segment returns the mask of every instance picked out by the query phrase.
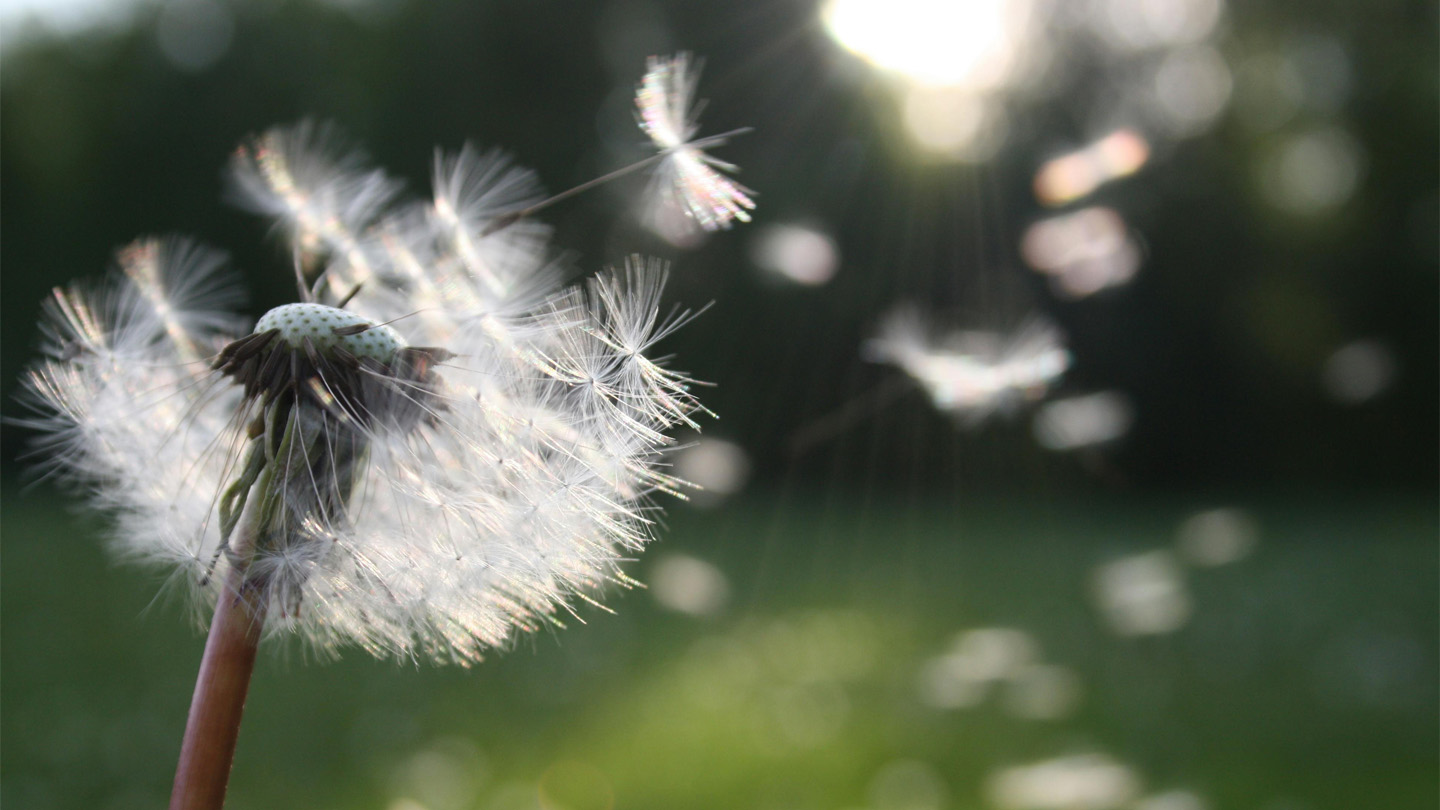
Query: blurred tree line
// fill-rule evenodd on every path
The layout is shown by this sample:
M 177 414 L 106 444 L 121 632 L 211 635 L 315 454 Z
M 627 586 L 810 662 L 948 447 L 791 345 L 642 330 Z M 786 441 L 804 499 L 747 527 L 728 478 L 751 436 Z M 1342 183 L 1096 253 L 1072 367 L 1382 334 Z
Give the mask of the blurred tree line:
M 179 30 L 209 36 L 213 53 L 166 50 L 178 3 L 143 6 L 132 23 L 65 37 L 10 31 L 0 78 L 0 237 L 3 241 L 3 412 L 13 416 L 16 377 L 34 352 L 38 306 L 51 286 L 102 273 L 114 249 L 143 234 L 186 232 L 230 252 L 252 289 L 252 315 L 292 298 L 287 260 L 259 220 L 223 203 L 223 164 L 244 135 L 307 116 L 336 121 L 415 194 L 426 194 L 434 147 L 501 146 L 557 191 L 646 153 L 628 106 L 648 54 L 690 49 L 703 56 L 704 133 L 752 125 L 757 131 L 718 150 L 759 193 L 758 222 L 811 221 L 834 234 L 844 260 L 834 282 L 819 288 L 784 286 L 755 270 L 747 252 L 753 224 L 685 252 L 648 234 L 625 212 L 646 181 L 632 177 L 547 212 L 559 247 L 577 254 L 577 271 L 590 271 L 637 251 L 674 259 L 673 300 L 715 307 L 668 343 L 680 367 L 719 384 L 703 398 L 722 418 L 706 430 L 744 444 L 764 486 L 829 487 L 844 482 L 878 490 L 1066 487 L 1433 486 L 1437 478 L 1437 203 L 1437 8 L 1430 2 L 1248 2 L 1228 9 L 1225 54 L 1305 29 L 1341 38 L 1350 59 L 1354 85 L 1343 112 L 1365 155 L 1365 173 L 1354 195 L 1331 217 L 1304 220 L 1268 209 L 1256 189 L 1255 160 L 1269 143 L 1228 118 L 1207 134 L 1159 149 L 1141 174 L 1101 190 L 1097 200 L 1123 210 L 1145 241 L 1145 262 L 1134 284 L 1082 301 L 1059 301 L 1019 258 L 1019 235 L 1044 212 L 1030 191 L 1035 168 L 1061 146 L 1086 140 L 1084 93 L 1016 98 L 1007 142 L 995 160 L 978 167 L 917 161 L 902 146 L 875 79 L 825 36 L 810 2 L 413 2 L 335 3 L 266 1 L 206 7 L 223 15 Z M 868 399 L 899 372 L 861 361 L 859 349 L 887 308 L 906 299 L 977 321 L 1039 308 L 1065 328 L 1076 360 L 1064 390 L 1120 389 L 1134 402 L 1138 421 L 1122 444 L 1076 458 L 1038 449 L 1023 418 L 1003 419 L 977 432 L 960 430 L 915 392 L 860 416 L 801 453 L 791 452 L 796 433 Z M 1399 368 L 1396 384 L 1372 401 L 1346 408 L 1325 397 L 1319 378 L 1327 356 L 1350 340 L 1374 337 L 1391 347 Z M 14 475 L 25 431 L 4 427 L 5 474 Z M 1104 95 L 1096 67 L 1077 59 L 1070 83 Z

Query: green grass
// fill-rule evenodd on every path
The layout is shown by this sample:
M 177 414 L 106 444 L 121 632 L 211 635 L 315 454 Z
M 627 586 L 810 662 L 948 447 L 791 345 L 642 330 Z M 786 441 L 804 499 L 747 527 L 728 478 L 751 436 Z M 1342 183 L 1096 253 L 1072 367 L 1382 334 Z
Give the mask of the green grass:
M 1247 504 L 1263 529 L 1256 553 L 1233 565 L 1185 573 L 1195 615 L 1176 633 L 1142 640 L 1117 637 L 1100 621 L 1087 592 L 1092 567 L 1122 554 L 1167 546 L 1192 503 L 1037 504 L 1013 502 L 883 504 L 839 499 L 746 501 L 712 512 L 674 510 L 664 538 L 634 569 L 643 580 L 661 554 L 683 552 L 712 561 L 731 579 L 731 602 L 720 616 L 702 619 L 666 611 L 643 589 L 611 595 L 615 615 L 588 609 L 584 624 L 535 636 L 469 670 L 398 665 L 351 653 L 339 662 L 314 662 L 296 645 L 262 653 L 240 742 L 228 807 L 403 810 L 764 808 L 909 810 L 988 807 L 986 780 L 1001 768 L 1070 753 L 1104 752 L 1132 767 L 1148 791 L 1189 789 L 1217 808 L 1435 807 L 1437 792 L 1437 520 L 1433 498 L 1274 500 Z M 154 600 L 160 575 L 110 564 L 97 539 L 98 520 L 73 518 L 60 500 L 12 495 L 6 499 L 4 533 L 0 796 L 6 810 L 155 808 L 165 803 L 203 638 L 181 605 Z M 930 709 L 917 697 L 917 671 L 959 631 L 982 626 L 1018 627 L 1033 636 L 1045 661 L 1070 666 L 1083 683 L 1076 711 L 1057 721 L 1019 720 L 994 696 L 967 710 Z

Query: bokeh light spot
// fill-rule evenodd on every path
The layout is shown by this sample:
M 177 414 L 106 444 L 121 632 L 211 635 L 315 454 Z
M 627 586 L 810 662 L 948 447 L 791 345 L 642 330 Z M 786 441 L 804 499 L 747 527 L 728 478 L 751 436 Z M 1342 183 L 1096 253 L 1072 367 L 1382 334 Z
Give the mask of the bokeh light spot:
M 1102 614 L 1114 632 L 1127 636 L 1155 635 L 1173 632 L 1185 624 L 1192 612 L 1192 604 L 1182 576 L 1182 571 L 1174 555 L 1167 551 L 1160 550 L 1135 555 L 1116 560 L 1098 567 L 1093 575 L 1093 592 Z
M 1078 707 L 1082 692 L 1079 676 L 1071 669 L 1061 665 L 1037 663 L 1022 667 L 1013 672 L 1007 684 L 1003 699 L 1005 708 L 1016 717 L 1029 720 L 1055 720 L 1068 716 Z
M 1398 374 L 1398 365 L 1393 353 L 1384 342 L 1373 339 L 1362 339 L 1347 344 L 1334 352 L 1325 362 L 1322 378 L 1325 389 L 1332 399 L 1346 405 L 1358 405 L 1376 398 L 1392 386 Z
M 1066 298 L 1077 299 L 1129 282 L 1137 272 L 1141 261 L 1140 248 L 1131 237 L 1123 217 L 1112 208 L 1092 207 L 1037 222 L 1029 227 L 1022 238 L 1021 251 L 1027 263 L 1036 270 L 1049 276 L 1056 292 Z
M 1218 508 L 1197 513 L 1187 518 L 1179 527 L 1177 539 L 1177 551 L 1188 564 L 1204 567 L 1214 567 L 1235 562 L 1249 555 L 1258 542 L 1259 530 L 1255 520 L 1245 511 L 1234 508 Z
M 897 760 L 884 765 L 872 779 L 869 790 L 871 805 L 877 810 L 940 810 L 946 806 L 949 792 L 944 781 L 934 768 L 926 763 L 914 760 Z
M 1069 451 L 1116 441 L 1128 433 L 1135 417 L 1128 398 L 1118 392 L 1100 392 L 1093 394 L 1057 399 L 1042 406 L 1036 414 L 1033 426 L 1035 438 L 1042 447 L 1055 451 Z
M 840 259 L 838 247 L 831 237 L 816 229 L 797 224 L 770 225 L 760 230 L 751 242 L 751 259 L 758 267 L 789 281 L 806 286 L 820 286 L 830 281 L 838 268 Z
M 1364 162 L 1362 148 L 1355 139 L 1339 127 L 1325 127 L 1294 135 L 1288 139 L 1264 162 L 1261 177 L 1264 192 L 1269 201 L 1281 210 L 1300 215 L 1318 215 L 1330 212 L 1345 202 L 1354 192 L 1362 175 Z
M 1172 790 L 1143 797 L 1134 804 L 1134 810 L 1207 810 L 1207 804 L 1197 795 L 1191 792 L 1183 790 Z
M 648 584 L 652 595 L 661 606 L 673 611 L 699 616 L 714 616 L 726 606 L 730 592 L 728 580 L 717 567 L 701 559 L 676 553 L 670 553 L 660 557 L 652 569 Z
M 1073 755 L 1005 769 L 993 775 L 988 784 L 988 793 L 993 804 L 1006 810 L 1110 810 L 1126 805 L 1140 793 L 1140 781 L 1133 769 L 1107 755 L 1097 753 Z
M 1038 170 L 1035 181 L 1036 197 L 1046 205 L 1062 205 L 1090 194 L 1104 183 L 1133 174 L 1149 160 L 1150 148 L 1145 138 L 1133 129 L 1120 129 L 1083 148 L 1048 161 Z
M 690 493 L 691 503 L 704 507 L 712 506 L 742 490 L 749 475 L 750 463 L 748 456 L 738 444 L 718 439 L 706 438 L 676 454 L 673 463 L 673 473 L 681 479 L 698 486 L 699 490 Z
M 1101 3 L 1102 13 L 1096 17 L 1097 26 L 1107 42 L 1117 49 L 1128 50 L 1140 50 L 1198 42 L 1209 36 L 1216 26 L 1223 8 L 1221 0 L 1107 0 Z
M 553 764 L 544 772 L 539 781 L 540 806 L 545 810 L 609 810 L 614 807 L 615 799 L 613 788 L 609 779 L 600 769 L 588 763 L 574 760 L 564 760 Z
M 215 0 L 169 0 L 162 9 L 156 23 L 156 38 L 161 52 L 174 67 L 185 72 L 198 72 L 206 70 L 220 60 L 230 47 L 234 32 L 234 16 L 230 9 Z
M 1161 62 L 1154 76 L 1154 108 L 1159 123 L 1177 137 L 1196 135 L 1210 128 L 1229 102 L 1233 81 L 1228 67 L 1218 51 L 1206 44 L 1172 51 Z
M 435 740 L 400 765 L 392 779 L 395 792 L 429 810 L 462 810 L 473 803 L 488 775 L 488 768 L 484 757 L 472 741 L 458 737 L 448 737 Z

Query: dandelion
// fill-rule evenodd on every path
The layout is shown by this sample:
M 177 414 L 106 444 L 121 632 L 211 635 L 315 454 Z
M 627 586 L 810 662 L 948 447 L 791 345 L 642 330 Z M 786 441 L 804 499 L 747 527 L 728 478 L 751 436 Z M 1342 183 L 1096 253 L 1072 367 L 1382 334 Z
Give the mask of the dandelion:
M 751 190 L 725 177 L 717 169 L 733 173 L 738 168 L 706 153 L 706 149 L 722 145 L 732 136 L 748 130 L 739 130 L 695 140 L 698 129 L 698 114 L 703 105 L 693 103 L 700 68 L 692 70 L 689 54 L 681 53 L 672 57 L 650 57 L 647 70 L 637 90 L 636 101 L 639 125 L 659 150 L 660 165 L 657 171 L 657 199 L 664 205 L 674 205 L 684 211 L 704 230 L 728 229 L 733 221 L 750 222 L 749 211 L 755 208 Z
M 106 283 L 57 289 L 44 310 L 45 358 L 27 373 L 26 394 L 48 472 L 81 484 L 115 520 L 114 544 L 124 556 L 167 566 L 198 608 L 216 605 L 178 769 L 173 807 L 220 807 L 256 646 L 262 634 L 297 636 L 327 654 L 352 645 L 379 656 L 469 664 L 521 632 L 555 624 L 610 583 L 630 583 L 620 565 L 652 539 L 652 495 L 682 486 L 656 464 L 672 428 L 701 413 L 690 378 L 646 356 L 655 343 L 692 317 L 688 311 L 659 312 L 664 265 L 636 258 L 577 287 L 561 288 L 544 227 L 529 221 L 494 230 L 513 208 L 543 196 L 532 174 L 470 147 L 437 157 L 433 200 L 397 202 L 398 184 L 351 152 L 325 127 L 307 123 L 265 132 L 235 152 L 231 185 L 245 206 L 274 218 L 294 251 L 300 302 L 271 309 L 249 330 L 234 310 L 241 298 L 220 254 L 183 239 L 143 240 L 121 251 L 118 269 Z
M 897 365 L 925 389 L 937 409 L 951 413 L 968 426 L 978 425 L 994 413 L 1013 409 L 1020 401 L 1041 397 L 1069 367 L 1071 360 L 1057 328 L 1043 321 L 1031 320 L 1010 335 L 984 331 L 961 331 L 937 339 L 931 335 L 924 317 L 915 308 L 905 307 L 893 311 L 882 324 L 878 336 L 870 341 L 865 349 L 870 360 Z
M 729 228 L 732 221 L 751 222 L 749 211 L 754 210 L 753 191 L 723 176 L 715 168 L 735 173 L 739 167 L 708 155 L 704 150 L 727 143 L 730 137 L 751 131 L 747 127 L 696 140 L 700 105 L 693 102 L 699 71 L 691 72 L 689 54 L 683 53 L 672 57 L 648 57 L 646 73 L 636 91 L 637 123 L 659 150 L 654 156 L 621 168 L 524 207 L 517 207 L 491 220 L 480 233 L 486 237 L 507 228 L 548 207 L 594 187 L 658 163 L 651 189 L 648 220 L 658 230 L 664 230 L 663 224 L 674 211 L 707 232 Z M 495 196 L 500 197 L 506 189 L 497 186 Z

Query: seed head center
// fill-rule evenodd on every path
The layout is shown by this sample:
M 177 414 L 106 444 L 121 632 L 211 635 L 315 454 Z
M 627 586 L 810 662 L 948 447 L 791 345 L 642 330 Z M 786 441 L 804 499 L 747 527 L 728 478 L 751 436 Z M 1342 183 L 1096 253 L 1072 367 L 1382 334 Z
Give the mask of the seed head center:
M 369 358 L 388 365 L 400 349 L 405 348 L 407 344 L 394 329 L 387 325 L 376 325 L 357 315 L 337 308 L 313 303 L 292 303 L 272 309 L 259 319 L 254 330 L 256 334 L 277 329 L 280 338 L 291 348 L 300 348 L 307 337 L 321 354 L 328 354 L 331 349 L 339 346 L 359 358 Z

